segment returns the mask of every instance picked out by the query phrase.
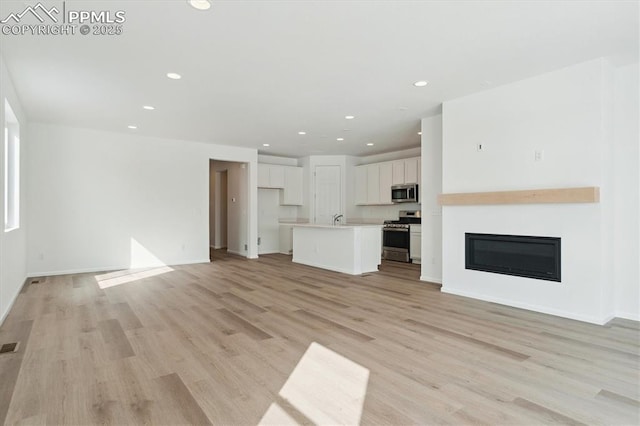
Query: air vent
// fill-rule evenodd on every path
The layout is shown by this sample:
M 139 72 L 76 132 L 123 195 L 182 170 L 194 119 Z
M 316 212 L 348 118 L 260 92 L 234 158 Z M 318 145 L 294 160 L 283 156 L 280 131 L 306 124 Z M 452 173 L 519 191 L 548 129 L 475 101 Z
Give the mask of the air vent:
M 14 353 L 18 351 L 19 345 L 20 342 L 15 342 L 11 343 L 3 344 L 0 348 L 0 354 L 10 353 Z

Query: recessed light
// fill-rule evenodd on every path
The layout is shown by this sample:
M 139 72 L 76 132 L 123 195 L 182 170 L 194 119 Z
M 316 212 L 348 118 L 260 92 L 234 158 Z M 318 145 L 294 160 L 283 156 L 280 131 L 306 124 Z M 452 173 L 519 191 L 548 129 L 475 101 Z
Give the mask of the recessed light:
M 142 107 L 144 108 L 142 109 L 149 110 L 155 110 L 155 107 L 147 105 L 146 105 Z
M 370 146 L 374 146 L 374 143 L 368 143 L 365 145 Z
M 128 128 L 131 129 L 137 129 L 137 126 L 133 125 L 129 125 Z
M 208 10 L 211 6 L 211 5 L 210 1 L 206 0 L 188 0 L 187 2 L 193 7 L 198 10 Z
M 345 116 L 345 120 L 346 119 L 350 120 L 355 118 L 355 116 L 350 115 L 346 115 L 348 116 Z
M 167 73 L 167 77 L 171 79 L 178 80 L 182 78 L 181 75 L 176 73 L 170 72 L 171 73 Z
M 298 134 L 301 135 L 306 135 L 306 132 L 304 131 L 299 131 Z
M 264 147 L 268 147 L 271 145 L 267 143 L 264 143 L 263 145 Z
M 344 138 L 338 138 L 335 140 L 340 141 L 344 141 Z
M 418 81 L 412 84 L 417 87 L 423 87 L 428 85 L 428 81 Z

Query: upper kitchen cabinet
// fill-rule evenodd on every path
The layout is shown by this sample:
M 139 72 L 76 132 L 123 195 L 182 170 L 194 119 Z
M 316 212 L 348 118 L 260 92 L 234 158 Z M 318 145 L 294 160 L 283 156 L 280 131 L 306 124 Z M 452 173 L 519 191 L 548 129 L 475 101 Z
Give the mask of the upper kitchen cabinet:
M 379 163 L 379 178 L 380 204 L 392 204 L 391 197 L 391 189 L 393 176 L 392 175 L 393 171 L 392 162 L 385 162 L 383 163 Z
M 363 205 L 367 204 L 368 187 L 367 170 L 367 165 L 363 166 L 359 166 L 355 167 L 355 205 Z
M 258 164 L 258 187 L 263 188 L 284 188 L 285 180 L 284 166 L 279 165 L 265 164 Z
M 367 170 L 367 204 L 380 204 L 380 169 L 378 164 L 371 164 L 366 166 Z
M 284 187 L 282 192 L 281 201 L 282 205 L 303 205 L 303 167 L 284 166 Z
M 396 160 L 392 162 L 392 185 L 405 184 L 405 160 Z
M 419 167 L 420 157 L 416 157 L 414 158 L 404 159 L 404 179 L 406 184 L 420 183 L 419 180 Z
M 267 188 L 282 189 L 280 200 L 281 205 L 303 205 L 303 170 L 301 167 L 265 164 L 258 164 L 258 188 Z
M 355 204 L 360 205 L 376 205 L 391 204 L 392 162 L 386 162 L 384 163 L 377 163 L 359 166 L 355 167 Z
M 392 179 L 393 185 L 419 183 L 419 169 L 420 157 L 397 160 L 392 162 Z
M 391 197 L 391 185 L 420 183 L 420 157 L 404 159 L 358 166 L 355 167 L 355 205 L 388 205 L 392 204 Z

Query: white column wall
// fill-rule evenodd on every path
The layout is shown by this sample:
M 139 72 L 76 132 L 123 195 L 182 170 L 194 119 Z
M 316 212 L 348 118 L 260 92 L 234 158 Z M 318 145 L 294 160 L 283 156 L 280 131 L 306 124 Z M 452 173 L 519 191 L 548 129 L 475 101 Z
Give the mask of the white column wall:
M 605 60 L 594 60 L 443 103 L 443 192 L 450 193 L 589 186 L 601 187 L 603 202 L 592 204 L 513 205 L 491 206 L 447 206 L 443 208 L 443 291 L 601 324 L 614 316 L 613 278 L 611 271 L 613 191 L 612 187 L 611 138 L 611 69 Z M 562 237 L 562 283 L 467 270 L 464 265 L 464 232 Z M 535 151 L 544 151 L 544 160 L 535 162 Z M 483 145 L 483 151 L 476 150 L 478 143 Z

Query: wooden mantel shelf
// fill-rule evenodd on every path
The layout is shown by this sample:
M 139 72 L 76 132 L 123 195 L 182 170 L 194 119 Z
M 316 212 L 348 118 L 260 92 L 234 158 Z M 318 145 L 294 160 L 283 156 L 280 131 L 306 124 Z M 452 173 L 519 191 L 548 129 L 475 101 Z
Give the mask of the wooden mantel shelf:
M 486 205 L 509 204 L 531 204 L 554 203 L 599 203 L 599 187 L 580 187 L 575 188 L 538 189 L 530 190 L 490 192 L 458 193 L 439 194 L 438 199 L 440 205 Z

